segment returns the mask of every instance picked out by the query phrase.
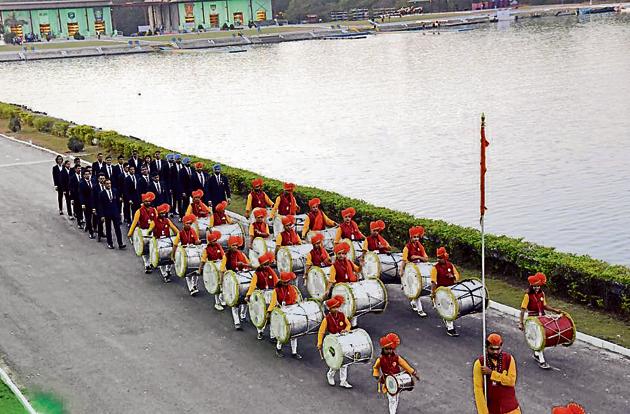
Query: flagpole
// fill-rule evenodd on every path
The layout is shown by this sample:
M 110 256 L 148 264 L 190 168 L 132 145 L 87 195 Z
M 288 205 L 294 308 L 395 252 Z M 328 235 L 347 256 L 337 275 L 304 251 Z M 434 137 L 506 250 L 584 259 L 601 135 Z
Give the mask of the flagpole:
M 485 271 L 485 237 L 484 220 L 486 207 L 485 206 L 485 183 L 486 163 L 485 150 L 489 143 L 487 141 L 485 137 L 485 114 L 482 112 L 481 119 L 481 127 L 480 136 L 481 134 L 480 146 L 481 150 L 480 175 L 480 216 L 481 238 L 481 267 L 482 289 L 482 351 L 484 366 L 487 366 L 486 347 L 486 339 L 487 335 L 486 330 L 486 294 Z M 487 401 L 487 379 L 485 374 L 484 377 L 484 395 Z

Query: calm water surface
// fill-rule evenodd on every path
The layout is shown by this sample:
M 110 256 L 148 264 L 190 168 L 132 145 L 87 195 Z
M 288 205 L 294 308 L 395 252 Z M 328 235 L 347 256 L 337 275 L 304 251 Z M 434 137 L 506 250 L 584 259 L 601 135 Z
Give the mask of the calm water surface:
M 478 129 L 480 112 L 485 111 L 488 118 L 489 154 L 487 231 L 516 236 L 571 252 L 584 253 L 616 263 L 630 264 L 630 17 L 624 16 L 593 17 L 587 20 L 571 18 L 530 20 L 502 27 L 490 26 L 464 32 L 435 35 L 415 33 L 377 35 L 364 40 L 299 42 L 253 48 L 248 53 L 228 54 L 204 51 L 187 54 L 102 58 L 0 65 L 0 100 L 25 104 L 56 116 L 129 134 L 184 152 L 194 153 L 284 180 L 324 188 L 425 217 L 438 218 L 468 226 L 478 225 Z

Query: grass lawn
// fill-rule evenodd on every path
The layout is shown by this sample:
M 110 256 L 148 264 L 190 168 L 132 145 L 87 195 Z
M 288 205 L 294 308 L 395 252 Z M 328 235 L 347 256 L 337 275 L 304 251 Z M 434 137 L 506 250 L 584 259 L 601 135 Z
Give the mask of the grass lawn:
M 31 47 L 35 47 L 35 51 L 45 49 L 47 50 L 56 49 L 79 48 L 84 47 L 95 47 L 119 45 L 126 45 L 127 41 L 98 41 L 76 41 L 43 43 L 26 43 L 24 44 L 30 52 Z M 15 51 L 21 51 L 24 46 L 10 45 L 0 45 L 0 52 Z
M 221 38 L 230 37 L 237 34 L 239 31 L 235 30 L 230 31 L 216 31 L 196 33 L 176 34 L 140 37 L 134 38 L 135 40 L 154 41 L 169 41 L 173 38 L 180 38 L 184 40 Z M 311 31 L 315 27 L 307 26 L 302 27 L 298 26 L 272 26 L 274 27 L 262 28 L 260 33 L 255 29 L 245 29 L 240 31 L 245 36 L 249 36 L 282 33 L 290 32 Z
M 26 414 L 27 412 L 23 407 L 19 401 L 14 395 L 11 391 L 4 383 L 0 381 L 0 413 L 5 414 Z

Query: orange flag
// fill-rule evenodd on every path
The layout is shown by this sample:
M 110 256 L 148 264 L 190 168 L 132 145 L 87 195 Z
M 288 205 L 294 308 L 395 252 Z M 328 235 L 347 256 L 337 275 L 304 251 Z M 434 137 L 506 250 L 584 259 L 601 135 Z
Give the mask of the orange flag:
M 485 175 L 487 170 L 486 167 L 486 149 L 489 145 L 489 143 L 486 139 L 485 134 L 485 114 L 482 113 L 481 118 L 481 144 L 480 148 L 481 152 L 480 161 L 480 214 L 482 218 L 487 209 L 485 205 Z

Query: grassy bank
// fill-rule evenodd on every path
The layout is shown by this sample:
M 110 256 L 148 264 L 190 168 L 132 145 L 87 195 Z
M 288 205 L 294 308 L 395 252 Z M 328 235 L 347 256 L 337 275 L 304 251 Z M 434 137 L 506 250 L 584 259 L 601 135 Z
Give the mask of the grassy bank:
M 95 40 L 93 41 L 70 41 L 66 42 L 36 43 L 26 43 L 22 46 L 12 45 L 0 45 L 0 52 L 21 51 L 25 47 L 30 51 L 33 46 L 37 50 L 69 49 L 71 48 L 94 47 L 99 47 L 119 45 L 126 45 L 127 41 L 101 41 Z
M 175 34 L 152 36 L 147 36 L 136 38 L 137 40 L 156 41 L 162 42 L 169 41 L 174 38 L 185 40 L 204 39 L 213 39 L 231 37 L 237 35 L 239 32 L 246 36 L 267 35 L 291 32 L 310 31 L 314 29 L 314 27 L 302 26 L 273 26 L 262 28 L 260 32 L 255 29 L 250 29 L 226 31 L 216 31 L 193 33 Z
M 8 387 L 4 383 L 0 381 L 0 413 L 5 414 L 27 414 L 27 411 L 23 407 L 19 401 Z

